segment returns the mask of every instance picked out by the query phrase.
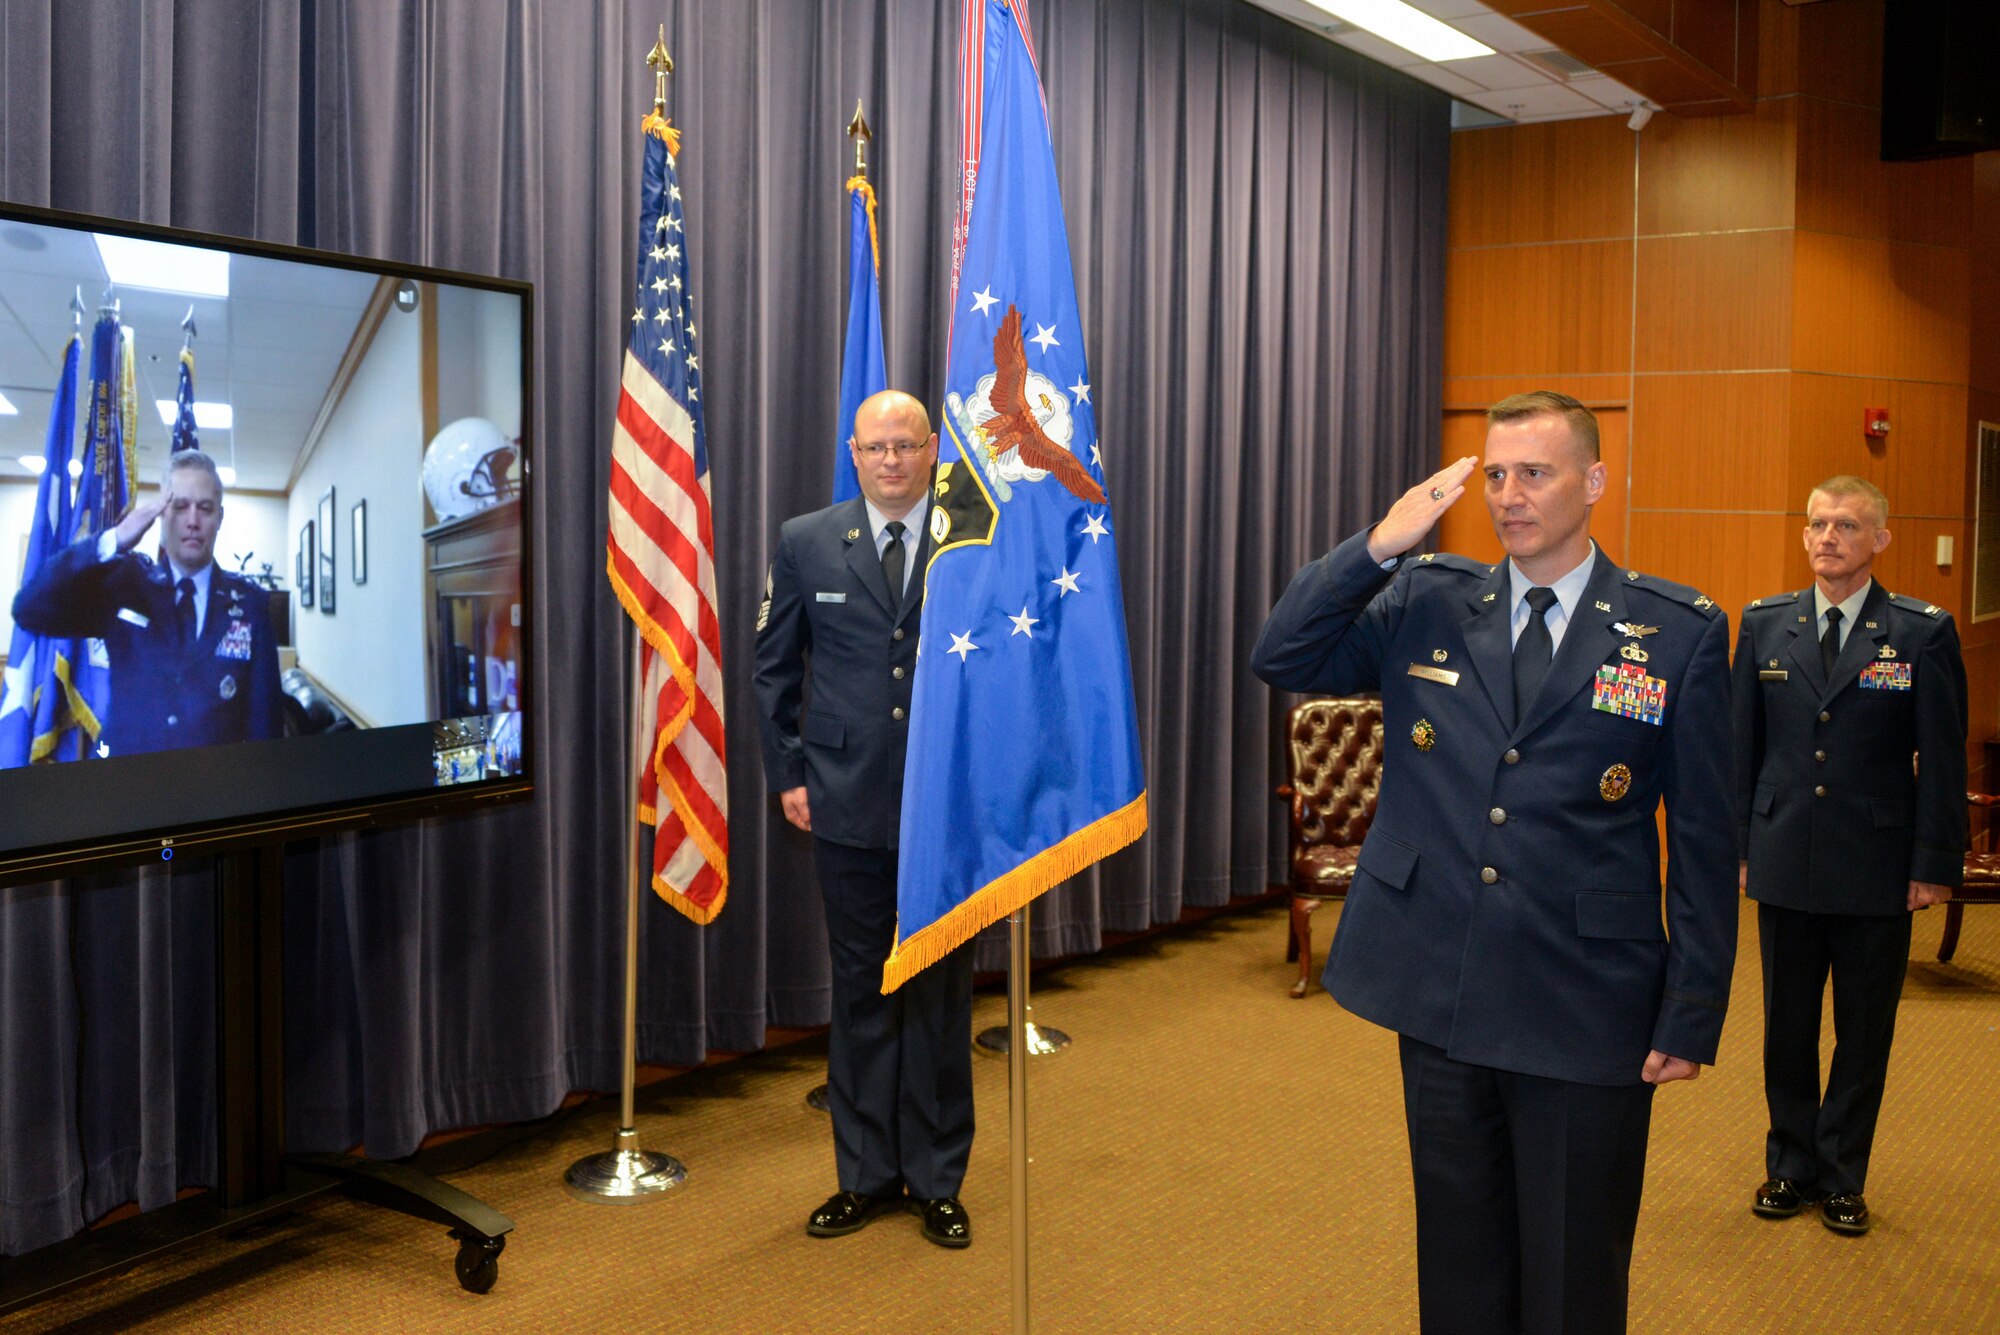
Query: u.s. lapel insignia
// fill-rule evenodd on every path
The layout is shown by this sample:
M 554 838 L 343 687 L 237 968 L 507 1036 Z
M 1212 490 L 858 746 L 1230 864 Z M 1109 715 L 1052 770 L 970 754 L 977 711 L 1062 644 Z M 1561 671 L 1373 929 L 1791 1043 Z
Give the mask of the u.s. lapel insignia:
M 1442 649 L 1434 649 L 1432 653 L 1432 658 L 1435 663 L 1445 663 L 1448 659 L 1448 652 Z
M 1433 748 L 1436 738 L 1436 733 L 1432 724 L 1426 719 L 1419 719 L 1411 729 L 1411 740 L 1419 751 L 1428 752 Z
M 1596 610 L 1609 613 L 1612 610 L 1610 604 L 1603 600 L 1596 600 L 1594 603 Z
M 1880 647 L 1878 658 L 1884 660 L 1892 660 L 1898 657 L 1896 650 L 1891 646 L 1886 644 Z
M 1599 791 L 1602 798 L 1608 802 L 1614 802 L 1626 795 L 1630 788 L 1632 777 L 1631 769 L 1620 762 L 1609 767 L 1600 778 Z
M 1617 633 L 1638 639 L 1657 633 L 1659 628 L 1649 626 L 1634 622 L 1615 623 L 1613 628 Z
M 1864 623 L 1864 628 L 1872 630 L 1878 628 L 1878 622 L 1870 620 Z

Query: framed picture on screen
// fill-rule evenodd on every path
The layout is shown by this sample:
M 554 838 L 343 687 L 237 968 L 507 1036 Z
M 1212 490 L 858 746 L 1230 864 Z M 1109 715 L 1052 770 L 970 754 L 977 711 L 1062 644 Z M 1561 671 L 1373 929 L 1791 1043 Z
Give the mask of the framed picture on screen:
M 351 510 L 350 556 L 352 582 L 356 585 L 365 585 L 367 581 L 367 544 L 366 499 L 355 503 Z
M 318 584 L 319 610 L 326 615 L 333 615 L 336 611 L 337 559 L 336 526 L 336 490 L 330 486 L 318 502 L 317 532 L 319 544 L 319 573 Z
M 314 522 L 309 520 L 301 527 L 295 565 L 295 581 L 299 607 L 311 609 L 314 605 L 314 578 L 316 559 L 314 540 Z

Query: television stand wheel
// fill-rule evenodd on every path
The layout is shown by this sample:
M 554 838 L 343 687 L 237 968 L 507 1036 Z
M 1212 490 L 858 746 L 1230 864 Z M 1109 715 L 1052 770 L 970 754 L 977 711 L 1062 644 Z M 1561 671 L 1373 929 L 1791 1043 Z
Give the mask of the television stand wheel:
M 460 1243 L 453 1267 L 461 1287 L 474 1294 L 486 1294 L 497 1282 L 499 1257 L 505 1246 L 505 1237 L 484 1237 L 453 1229 L 450 1236 Z

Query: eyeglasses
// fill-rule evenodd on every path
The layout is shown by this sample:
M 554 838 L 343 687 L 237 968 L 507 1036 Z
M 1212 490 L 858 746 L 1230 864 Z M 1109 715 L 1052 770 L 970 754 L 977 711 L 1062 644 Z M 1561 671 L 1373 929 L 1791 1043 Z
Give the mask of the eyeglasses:
M 881 460 L 885 454 L 892 454 L 898 458 L 914 456 L 919 454 L 928 447 L 928 442 L 887 444 L 875 443 L 854 446 L 858 453 L 872 462 Z

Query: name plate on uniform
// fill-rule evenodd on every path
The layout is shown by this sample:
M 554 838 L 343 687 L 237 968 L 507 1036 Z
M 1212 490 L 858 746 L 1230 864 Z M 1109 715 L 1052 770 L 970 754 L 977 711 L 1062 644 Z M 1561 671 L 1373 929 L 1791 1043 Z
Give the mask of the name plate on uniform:
M 1908 691 L 1913 687 L 1912 665 L 1908 662 L 1874 661 L 1861 670 L 1858 685 L 1864 689 Z
M 1650 677 L 1644 668 L 1630 663 L 1619 665 L 1607 663 L 1599 667 L 1595 678 L 1592 705 L 1594 709 L 1658 726 L 1662 724 L 1667 688 L 1665 680 Z
M 1758 673 L 1759 682 L 1779 682 L 1788 680 L 1788 670 L 1780 669 L 1760 669 Z
M 816 601 L 825 604 L 844 604 L 848 596 L 843 592 L 831 592 L 821 591 L 816 594 Z
M 1460 675 L 1457 671 L 1439 668 L 1421 664 L 1411 663 L 1408 668 L 1408 675 L 1450 686 L 1457 686 Z

